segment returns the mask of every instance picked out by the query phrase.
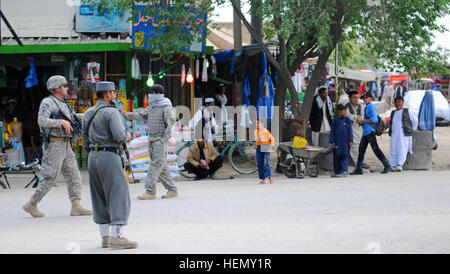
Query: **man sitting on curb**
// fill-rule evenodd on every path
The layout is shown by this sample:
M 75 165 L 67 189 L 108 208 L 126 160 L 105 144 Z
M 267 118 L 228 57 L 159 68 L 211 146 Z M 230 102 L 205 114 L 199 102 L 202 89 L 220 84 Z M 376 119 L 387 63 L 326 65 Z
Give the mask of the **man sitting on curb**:
M 217 152 L 211 143 L 205 141 L 205 139 L 198 139 L 197 142 L 190 147 L 186 163 L 184 164 L 184 168 L 190 173 L 194 173 L 196 176 L 195 180 L 200 180 L 209 176 L 213 180 L 215 177 L 215 173 L 218 169 L 222 167 L 223 163 L 224 157 Z

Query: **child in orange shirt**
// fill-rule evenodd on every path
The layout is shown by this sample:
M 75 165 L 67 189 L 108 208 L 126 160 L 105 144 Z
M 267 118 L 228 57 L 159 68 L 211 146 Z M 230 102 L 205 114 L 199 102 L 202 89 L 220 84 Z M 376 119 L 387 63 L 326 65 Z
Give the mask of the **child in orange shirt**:
M 259 174 L 260 184 L 265 184 L 265 179 L 268 178 L 271 184 L 274 181 L 272 177 L 270 165 L 269 161 L 270 157 L 270 152 L 271 148 L 275 146 L 275 140 L 270 131 L 265 128 L 263 123 L 258 119 L 256 124 L 257 128 L 254 132 L 257 148 L 256 156 L 257 160 L 258 174 Z

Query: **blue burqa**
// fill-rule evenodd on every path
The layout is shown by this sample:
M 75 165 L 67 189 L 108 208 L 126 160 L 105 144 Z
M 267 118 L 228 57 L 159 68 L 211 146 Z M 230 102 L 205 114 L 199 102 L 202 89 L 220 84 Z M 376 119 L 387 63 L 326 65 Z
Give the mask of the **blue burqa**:
M 436 119 L 434 102 L 432 90 L 427 90 L 422 100 L 419 111 L 418 118 L 418 130 L 427 131 L 434 130 L 435 128 L 435 121 Z

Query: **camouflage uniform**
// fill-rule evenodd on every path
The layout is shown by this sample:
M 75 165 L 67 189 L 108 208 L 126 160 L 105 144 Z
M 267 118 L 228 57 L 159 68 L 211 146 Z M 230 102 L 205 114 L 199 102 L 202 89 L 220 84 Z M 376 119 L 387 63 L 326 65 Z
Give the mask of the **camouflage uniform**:
M 81 119 L 82 114 L 75 114 L 64 101 L 53 96 L 49 96 L 42 101 L 39 109 L 38 118 L 38 125 L 44 130 L 45 134 L 51 138 L 66 138 L 66 140 L 54 141 L 50 140 L 48 147 L 43 146 L 44 155 L 43 155 L 40 175 L 42 177 L 35 192 L 31 197 L 31 201 L 35 203 L 39 203 L 55 184 L 55 180 L 60 170 L 67 182 L 70 201 L 81 199 L 81 177 L 75 156 L 71 146 L 71 142 L 72 134 L 67 135 L 61 125 L 61 119 L 55 118 L 60 109 L 68 117 L 72 117 L 75 115 Z
M 146 193 L 151 194 L 156 194 L 156 182 L 159 179 L 163 185 L 168 191 L 177 192 L 177 189 L 173 182 L 167 163 L 167 158 L 168 142 L 171 137 L 171 130 L 176 121 L 175 114 L 175 109 L 170 105 L 161 106 L 149 107 L 140 113 L 132 112 L 128 114 L 127 119 L 133 119 L 143 121 L 147 121 L 148 127 L 149 152 L 151 160 L 145 185 Z

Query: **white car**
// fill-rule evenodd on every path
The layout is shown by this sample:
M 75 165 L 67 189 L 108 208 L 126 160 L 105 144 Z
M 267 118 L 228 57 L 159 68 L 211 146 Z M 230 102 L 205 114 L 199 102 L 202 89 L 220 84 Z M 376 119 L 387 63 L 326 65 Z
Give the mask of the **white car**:
M 440 91 L 433 90 L 433 96 L 435 109 L 436 119 L 436 124 L 446 124 L 450 123 L 450 108 L 449 104 L 447 100 Z M 405 94 L 404 103 L 404 107 L 412 110 L 417 114 L 419 113 L 420 105 L 422 101 L 425 94 L 426 90 L 410 90 Z

